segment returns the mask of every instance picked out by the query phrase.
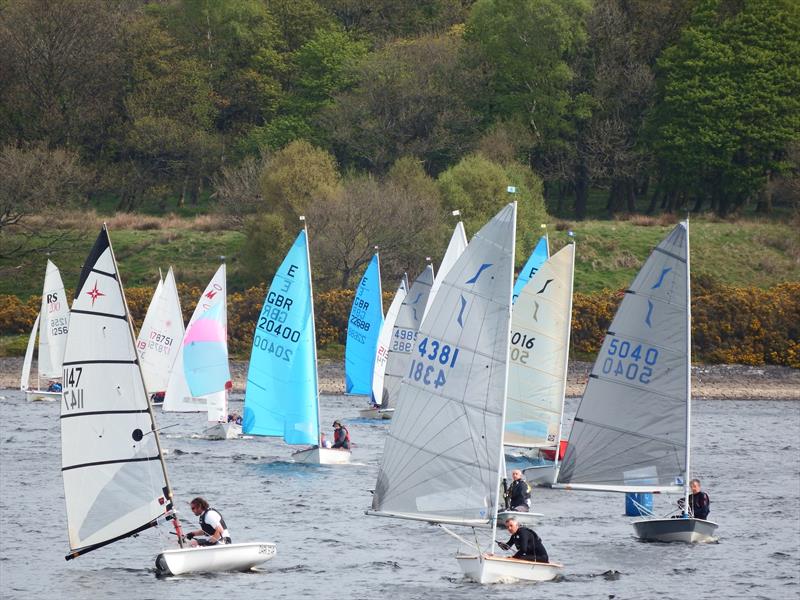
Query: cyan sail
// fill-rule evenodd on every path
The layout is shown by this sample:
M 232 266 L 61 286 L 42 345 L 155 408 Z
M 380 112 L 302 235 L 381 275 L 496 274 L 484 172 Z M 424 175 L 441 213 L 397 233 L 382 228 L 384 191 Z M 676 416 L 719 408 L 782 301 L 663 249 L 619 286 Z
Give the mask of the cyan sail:
M 306 231 L 302 230 L 274 276 L 256 325 L 249 367 L 244 408 L 243 432 L 247 434 L 282 437 L 289 444 L 319 444 L 318 389 L 310 267 Z
M 231 378 L 228 362 L 225 303 L 221 302 L 213 306 L 199 317 L 188 329 L 183 340 L 184 373 L 192 396 L 199 397 L 224 391 L 229 385 Z
M 549 244 L 547 235 L 543 235 L 540 239 L 535 248 L 520 272 L 513 289 L 512 303 L 516 301 L 522 290 L 528 282 L 536 273 L 544 262 L 549 258 Z
M 377 252 L 369 264 L 356 291 L 349 318 L 345 354 L 345 367 L 346 393 L 367 395 L 371 393 L 374 364 L 379 336 L 383 321 L 379 259 Z

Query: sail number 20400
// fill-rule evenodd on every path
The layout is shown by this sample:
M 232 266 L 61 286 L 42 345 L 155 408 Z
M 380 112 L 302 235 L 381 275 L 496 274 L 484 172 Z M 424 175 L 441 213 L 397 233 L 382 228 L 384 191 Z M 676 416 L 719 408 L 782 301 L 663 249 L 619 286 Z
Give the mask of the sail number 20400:
M 408 374 L 409 378 L 427 385 L 432 385 L 437 389 L 446 384 L 445 368 L 454 368 L 457 361 L 459 350 L 436 340 L 432 340 L 426 337 L 419 344 L 417 348 L 421 358 L 412 360 Z
M 631 381 L 637 381 L 643 384 L 649 384 L 653 373 L 653 368 L 656 364 L 658 359 L 658 349 L 651 347 L 644 347 L 640 344 L 633 344 L 627 341 L 621 341 L 616 338 L 612 338 L 607 349 L 608 356 L 604 361 L 601 367 L 603 374 L 623 377 Z

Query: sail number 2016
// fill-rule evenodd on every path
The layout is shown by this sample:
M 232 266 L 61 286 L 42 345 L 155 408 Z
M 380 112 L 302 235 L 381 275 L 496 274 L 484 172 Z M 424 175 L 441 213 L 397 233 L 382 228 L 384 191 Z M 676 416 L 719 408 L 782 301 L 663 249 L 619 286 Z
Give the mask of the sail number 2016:
M 446 376 L 444 368 L 453 368 L 456 364 L 459 352 L 458 348 L 453 348 L 449 345 L 426 337 L 419 344 L 417 349 L 420 355 L 420 360 L 412 359 L 408 377 L 426 385 L 432 385 L 437 389 L 446 384 Z M 427 360 L 434 364 L 426 364 Z
M 653 368 L 657 362 L 659 353 L 657 349 L 652 347 L 643 347 L 641 343 L 634 345 L 627 341 L 621 341 L 614 337 L 610 342 L 607 351 L 608 356 L 604 361 L 602 367 L 603 374 L 616 376 L 621 376 L 630 381 L 637 381 L 643 384 L 649 384 L 653 373 Z

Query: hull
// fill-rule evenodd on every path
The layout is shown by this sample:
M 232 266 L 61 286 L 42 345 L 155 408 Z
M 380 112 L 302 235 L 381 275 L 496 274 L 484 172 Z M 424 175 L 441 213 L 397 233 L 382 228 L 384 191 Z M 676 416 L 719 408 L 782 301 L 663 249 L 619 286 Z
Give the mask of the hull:
M 52 392 L 41 390 L 32 390 L 28 389 L 30 390 L 26 390 L 26 397 L 28 401 L 57 401 L 61 399 L 61 392 Z
M 506 520 L 510 518 L 514 519 L 522 526 L 526 527 L 538 524 L 541 518 L 545 516 L 541 513 L 531 512 L 499 511 L 497 517 L 497 527 L 504 528 Z
M 276 553 L 276 545 L 272 543 L 242 543 L 235 544 L 166 550 L 159 554 L 156 559 L 156 567 L 158 575 L 179 575 L 187 573 L 200 573 L 230 571 L 246 571 L 274 557 Z
M 633 521 L 635 535 L 640 539 L 646 541 L 696 543 L 716 541 L 714 535 L 718 525 L 710 521 L 692 518 L 677 518 L 673 519 L 646 519 Z
M 291 455 L 295 462 L 310 464 L 331 465 L 338 464 L 349 464 L 351 455 L 350 450 L 345 450 L 326 448 L 313 447 L 295 452 Z
M 548 487 L 551 486 L 554 480 L 555 470 L 555 463 L 548 461 L 543 464 L 530 467 L 523 469 L 523 474 L 526 481 L 531 485 Z
M 213 426 L 206 431 L 207 436 L 206 437 L 211 440 L 221 440 L 234 439 L 242 436 L 242 426 L 232 422 L 229 423 L 219 423 Z
M 395 409 L 393 408 L 384 409 L 376 408 L 369 408 L 365 409 L 359 410 L 359 417 L 366 419 L 381 419 L 388 420 L 392 418 L 392 415 Z
M 543 563 L 520 560 L 506 557 L 491 555 L 459 555 L 456 558 L 465 576 L 472 581 L 483 584 L 498 583 L 505 583 L 517 581 L 551 581 L 564 569 L 562 565 L 555 563 Z

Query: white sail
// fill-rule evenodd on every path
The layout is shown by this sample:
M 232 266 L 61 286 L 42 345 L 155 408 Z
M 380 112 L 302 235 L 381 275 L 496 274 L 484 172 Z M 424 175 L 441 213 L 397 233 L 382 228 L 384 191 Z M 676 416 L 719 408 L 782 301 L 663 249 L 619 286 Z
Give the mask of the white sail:
M 30 386 L 30 374 L 34 349 L 38 331 L 40 318 L 38 313 L 30 335 L 26 350 L 20 382 L 20 390 L 28 390 Z
M 558 444 L 566 385 L 566 374 L 569 346 L 575 248 L 573 244 L 569 244 L 542 264 L 536 273 L 523 288 L 512 309 L 511 337 L 508 394 L 504 440 L 506 445 L 521 447 L 551 447 Z
M 502 440 L 507 380 L 516 216 L 516 205 L 512 203 L 504 208 L 478 232 L 445 278 L 419 331 L 407 376 L 401 384 L 398 403 L 386 442 L 370 514 L 437 522 L 481 526 L 491 524 L 496 511 L 502 454 Z
M 459 221 L 455 227 L 447 248 L 440 265 L 429 294 L 429 300 L 422 317 L 422 321 L 427 314 L 430 306 L 438 291 L 442 281 L 452 267 L 456 262 L 466 248 L 468 244 L 463 222 Z
M 194 398 L 191 394 L 184 372 L 183 351 L 183 339 L 181 341 L 169 379 L 162 408 L 163 411 L 186 412 L 194 412 L 207 411 L 209 400 L 205 397 Z M 226 295 L 226 270 L 224 263 L 218 269 L 200 297 L 190 320 L 185 329 L 188 330 L 197 318 L 204 312 L 222 301 Z M 227 327 L 227 317 L 225 312 L 225 327 Z
M 417 277 L 403 301 L 391 332 L 391 338 L 386 363 L 381 406 L 385 408 L 395 406 L 401 380 L 407 374 L 409 358 L 413 352 L 414 344 L 424 312 L 428 302 L 430 292 L 434 279 L 434 274 L 432 265 L 427 265 L 424 271 Z
M 169 508 L 166 478 L 137 358 L 129 316 L 107 232 L 104 227 L 84 265 L 73 304 L 64 360 L 64 375 L 61 408 L 62 472 L 64 483 L 69 539 L 72 557 L 128 536 L 153 525 Z
M 680 490 L 686 466 L 688 382 L 689 365 L 688 340 L 688 240 L 686 223 L 681 223 L 658 245 L 643 266 L 625 295 L 601 347 L 575 418 L 567 449 L 558 478 L 558 484 L 575 488 L 633 491 L 649 491 Z
M 148 309 L 137 339 L 137 349 L 145 381 L 145 385 L 149 394 L 166 390 L 172 369 L 179 351 L 184 334 L 183 320 L 178 293 L 173 271 L 171 266 L 164 280 L 159 282 Z
M 41 378 L 60 378 L 62 374 L 62 364 L 69 325 L 69 307 L 59 269 L 48 259 L 42 295 L 39 325 L 38 371 Z
M 396 320 L 403 302 L 407 296 L 408 286 L 406 276 L 404 275 L 385 317 L 378 340 L 372 386 L 372 402 L 377 405 L 383 404 L 384 386 L 384 380 L 386 369 L 387 359 L 392 337 L 393 329 Z

